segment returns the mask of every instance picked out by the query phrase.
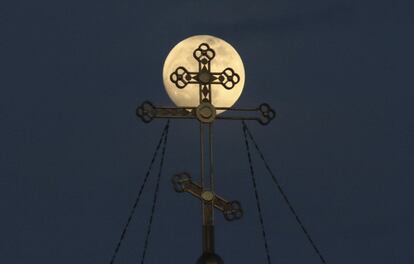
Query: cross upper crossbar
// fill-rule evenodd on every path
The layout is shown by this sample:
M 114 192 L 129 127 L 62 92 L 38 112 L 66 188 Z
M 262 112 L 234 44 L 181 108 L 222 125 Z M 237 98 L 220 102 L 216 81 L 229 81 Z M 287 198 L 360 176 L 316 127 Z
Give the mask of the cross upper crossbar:
M 136 114 L 143 122 L 148 123 L 157 118 L 189 119 L 197 119 L 201 122 L 206 123 L 212 123 L 215 119 L 220 120 L 253 120 L 258 122 L 263 125 L 269 124 L 275 117 L 276 113 L 268 104 L 264 103 L 255 108 L 242 108 L 220 107 L 213 107 L 208 103 L 203 103 L 198 107 L 162 107 L 154 106 L 151 102 L 145 101 L 137 108 Z M 217 110 L 226 110 L 226 113 L 219 115 L 215 114 Z M 250 115 L 246 116 L 236 115 L 235 113 L 247 113 Z

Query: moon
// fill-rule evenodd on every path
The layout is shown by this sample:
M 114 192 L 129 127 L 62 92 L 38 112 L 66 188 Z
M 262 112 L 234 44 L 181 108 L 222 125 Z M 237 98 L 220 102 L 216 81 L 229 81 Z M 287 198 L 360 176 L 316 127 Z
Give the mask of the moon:
M 211 63 L 211 72 L 221 72 L 227 68 L 232 68 L 240 77 L 239 82 L 231 89 L 226 89 L 220 84 L 211 84 L 212 104 L 216 107 L 230 107 L 234 105 L 242 93 L 245 81 L 245 72 L 243 63 L 241 58 L 237 51 L 227 42 L 219 38 L 208 35 L 196 35 L 183 40 L 176 45 L 169 53 L 164 63 L 163 70 L 163 80 L 164 86 L 170 98 L 177 107 L 197 107 L 199 104 L 199 84 L 188 84 L 181 90 L 171 81 L 170 76 L 178 67 L 184 67 L 190 72 L 198 72 L 198 62 L 193 56 L 193 52 L 203 43 L 207 44 L 215 51 L 215 56 Z M 226 110 L 217 110 L 217 114 L 224 112 Z

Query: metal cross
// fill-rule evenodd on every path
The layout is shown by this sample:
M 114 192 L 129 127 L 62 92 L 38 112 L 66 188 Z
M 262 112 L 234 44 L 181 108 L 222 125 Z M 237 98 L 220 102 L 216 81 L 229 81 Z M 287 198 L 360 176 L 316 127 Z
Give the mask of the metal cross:
M 193 56 L 198 62 L 198 72 L 192 72 L 181 66 L 176 69 L 170 76 L 170 80 L 175 84 L 178 89 L 182 89 L 186 88 L 188 84 L 198 84 L 199 88 L 199 105 L 196 107 L 158 107 L 147 101 L 144 102 L 137 108 L 136 115 L 141 118 L 143 122 L 148 123 L 157 118 L 197 119 L 200 123 L 200 184 L 194 183 L 188 173 L 180 173 L 174 176 L 172 180 L 174 188 L 177 192 L 186 192 L 191 194 L 201 200 L 203 211 L 203 254 L 200 258 L 198 263 L 223 263 L 220 257 L 214 253 L 214 208 L 220 210 L 223 214 L 226 220 L 230 221 L 240 219 L 243 213 L 240 203 L 237 201 L 228 201 L 217 195 L 214 191 L 214 176 L 213 143 L 212 145 L 213 136 L 212 127 L 215 120 L 255 120 L 265 126 L 275 118 L 276 113 L 269 105 L 264 103 L 255 108 L 236 108 L 215 106 L 212 101 L 212 96 L 211 85 L 220 85 L 229 90 L 233 88 L 240 81 L 240 77 L 232 68 L 227 68 L 220 72 L 211 72 L 211 62 L 217 53 L 206 43 L 201 43 L 198 48 L 194 50 Z M 226 113 L 217 116 L 217 110 L 226 110 Z M 246 116 L 240 115 L 236 115 L 237 112 L 249 114 Z

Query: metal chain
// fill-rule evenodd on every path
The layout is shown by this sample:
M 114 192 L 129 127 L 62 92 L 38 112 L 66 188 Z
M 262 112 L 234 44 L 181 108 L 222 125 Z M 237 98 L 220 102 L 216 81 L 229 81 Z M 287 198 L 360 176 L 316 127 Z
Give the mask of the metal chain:
M 157 156 L 162 143 L 169 126 L 169 123 L 167 123 L 163 130 L 160 138 L 154 152 L 149 166 L 146 173 L 143 181 L 140 187 L 139 192 L 132 207 L 126 223 L 124 227 L 119 240 L 116 246 L 110 262 L 110 264 L 114 263 L 122 243 L 124 239 L 129 226 L 131 222 L 136 209 L 150 174 L 154 163 Z
M 250 149 L 246 131 L 245 123 L 243 121 L 243 131 L 247 154 L 249 163 L 250 171 L 252 179 L 252 184 L 253 184 L 256 201 L 257 209 L 258 211 L 261 228 L 263 241 L 264 241 L 264 245 L 266 253 L 267 261 L 268 264 L 271 264 L 271 259 L 268 244 L 265 228 L 264 223 L 261 206 L 260 200 L 257 187 L 256 179 L 252 162 Z
M 285 192 L 281 186 L 279 181 L 271 169 L 265 158 L 263 154 L 250 131 L 245 122 L 243 122 L 243 130 L 246 137 L 246 132 L 253 143 L 257 151 L 267 170 L 271 176 L 273 181 L 277 187 L 278 190 L 282 196 L 284 200 L 288 206 L 291 212 L 294 216 L 298 224 L 301 228 L 306 237 L 316 253 L 319 257 L 322 263 L 326 264 L 326 263 L 325 259 L 308 232 L 303 223 L 299 217 L 295 209 L 294 209 Z
M 167 143 L 168 139 L 169 125 L 169 119 L 167 122 L 164 139 L 163 144 L 162 152 L 160 162 L 159 172 L 158 175 L 155 189 L 154 193 L 153 202 L 151 210 L 151 213 L 148 225 L 143 251 L 142 253 L 141 264 L 144 264 L 147 250 L 148 248 L 149 240 L 152 229 L 152 225 L 155 212 L 156 206 L 158 200 L 158 196 L 160 184 L 160 181 L 162 173 Z

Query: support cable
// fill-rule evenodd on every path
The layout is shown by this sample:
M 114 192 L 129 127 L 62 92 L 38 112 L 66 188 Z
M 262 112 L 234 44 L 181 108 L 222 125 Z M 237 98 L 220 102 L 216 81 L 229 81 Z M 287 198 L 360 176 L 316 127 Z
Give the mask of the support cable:
M 249 163 L 250 171 L 252 179 L 252 184 L 253 184 L 256 201 L 257 208 L 259 216 L 259 218 L 262 234 L 266 255 L 267 261 L 268 264 L 271 264 L 271 259 L 268 244 L 265 228 L 264 223 L 261 206 L 260 200 L 257 187 L 256 179 L 252 162 L 251 154 L 248 140 L 247 135 L 245 123 L 243 121 L 243 131 L 247 154 Z
M 151 213 L 148 225 L 143 251 L 142 253 L 141 264 L 144 264 L 147 250 L 148 249 L 149 239 L 151 234 L 154 215 L 155 213 L 156 206 L 158 199 L 159 190 L 163 167 L 167 143 L 168 139 L 169 125 L 170 121 L 168 119 L 167 123 L 165 133 L 162 150 L 159 169 L 156 185 L 154 193 L 153 202 L 151 210 Z
M 281 185 L 279 181 L 271 169 L 265 158 L 263 154 L 250 131 L 245 122 L 241 122 L 243 123 L 243 131 L 246 138 L 246 132 L 255 147 L 255 148 L 264 164 L 273 181 L 277 187 L 278 190 L 282 196 L 285 202 L 288 206 L 291 212 L 294 216 L 296 220 L 296 221 L 302 230 L 315 252 L 319 257 L 322 263 L 326 264 L 325 258 L 324 257 L 317 246 L 307 230 L 304 225 L 296 211 L 292 205 Z
M 150 163 L 146 173 L 143 181 L 140 187 L 138 194 L 132 207 L 126 223 L 125 224 L 118 242 L 116 246 L 113 254 L 111 258 L 110 264 L 114 263 L 122 243 L 124 239 L 129 226 L 131 222 L 136 209 L 142 195 L 143 191 L 148 179 L 152 169 L 154 163 L 157 156 L 162 143 L 165 137 L 169 127 L 169 123 L 167 123 L 164 128 L 154 152 Z

